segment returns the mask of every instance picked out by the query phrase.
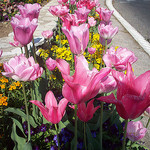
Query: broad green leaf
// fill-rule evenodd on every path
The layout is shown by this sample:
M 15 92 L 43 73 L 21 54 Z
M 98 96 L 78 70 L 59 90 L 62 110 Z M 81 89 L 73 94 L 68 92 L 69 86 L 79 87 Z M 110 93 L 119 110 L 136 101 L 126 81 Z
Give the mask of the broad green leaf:
M 32 150 L 32 146 L 30 142 L 26 143 L 25 142 L 23 149 L 24 150 Z

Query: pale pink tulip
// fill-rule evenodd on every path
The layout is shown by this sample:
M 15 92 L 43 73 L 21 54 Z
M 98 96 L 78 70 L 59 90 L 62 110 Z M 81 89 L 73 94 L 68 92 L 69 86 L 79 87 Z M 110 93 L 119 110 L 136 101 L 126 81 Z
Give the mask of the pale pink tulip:
M 147 112 L 150 117 L 150 107 L 148 107 L 145 111 Z
M 69 9 L 65 6 L 60 5 L 56 5 L 54 6 L 50 6 L 48 10 L 52 15 L 59 17 L 65 16 L 69 11 Z
M 27 18 L 27 16 L 30 20 L 31 22 L 35 17 L 37 20 L 40 12 L 41 7 L 40 4 L 36 3 L 34 4 L 25 4 L 24 6 L 20 5 L 18 5 L 18 9 L 19 9 L 21 15 L 25 18 Z
M 14 38 L 14 42 L 13 43 L 11 42 L 8 43 L 10 44 L 14 47 L 23 47 L 23 45 L 21 45 L 21 43 L 15 39 L 15 35 Z
M 106 39 L 105 39 L 100 36 L 99 40 L 102 45 L 105 46 L 107 44 L 107 45 L 111 43 L 112 41 L 112 39 L 107 39 L 107 43 L 106 43 Z
M 32 38 L 33 38 L 33 34 L 35 30 L 37 27 L 37 19 L 32 19 L 34 20 L 30 21 L 29 18 L 22 18 L 21 16 L 19 20 L 18 18 L 20 17 L 16 16 L 18 17 L 12 17 L 11 24 L 13 29 L 14 35 L 16 40 L 20 42 L 20 44 L 25 46 L 26 45 L 31 42 Z
M 141 121 L 135 121 L 137 122 L 131 121 L 129 123 L 128 121 L 127 129 L 127 133 L 126 134 L 127 138 L 128 138 L 133 142 L 140 140 L 144 137 L 147 131 L 147 129 L 143 127 L 143 125 Z
M 98 31 L 101 37 L 103 37 L 105 39 L 112 39 L 118 32 L 118 27 L 113 28 L 112 23 L 110 23 L 107 25 L 106 25 L 103 23 L 101 23 L 98 27 Z
M 3 52 L 3 50 L 0 50 L 0 58 L 2 56 Z
M 95 21 L 94 17 L 88 17 L 88 23 L 90 26 L 91 27 L 95 26 L 96 24 L 96 19 Z
M 138 77 L 135 77 L 132 70 L 131 64 L 128 64 L 127 71 L 127 72 L 125 75 L 124 73 L 113 70 L 112 69 L 112 74 L 115 79 L 117 82 L 117 98 L 116 100 L 113 94 L 107 96 L 102 97 L 104 96 L 98 98 L 98 100 L 103 101 L 108 103 L 112 103 L 116 105 L 116 109 L 118 113 L 122 118 L 126 120 L 129 119 L 134 119 L 140 116 L 150 105 L 150 70 L 144 73 Z
M 90 54 L 94 54 L 96 52 L 96 48 L 90 47 L 92 48 L 88 48 L 88 51 Z
M 84 5 L 82 8 L 77 8 L 79 9 L 75 10 L 75 14 L 77 14 L 77 18 L 80 20 L 84 20 L 84 23 L 87 19 L 87 17 L 91 10 L 87 9 Z
M 45 102 L 46 108 L 43 104 L 43 103 L 37 100 L 33 100 L 29 101 L 31 102 L 37 106 L 38 106 L 42 114 L 46 120 L 54 124 L 56 124 L 60 122 L 65 113 L 65 110 L 68 102 L 67 99 L 64 98 L 60 100 L 59 104 L 58 105 L 55 97 L 52 91 L 51 91 L 47 92 L 47 93 L 45 97 Z
M 43 68 L 38 66 L 40 65 L 38 64 L 36 64 L 33 58 L 34 57 L 31 57 L 27 59 L 24 55 L 25 54 L 20 54 L 22 55 L 16 56 L 15 57 L 10 59 L 9 61 L 4 63 L 3 65 L 4 67 L 4 71 L 6 72 L 2 72 L 3 75 L 7 77 L 9 77 L 17 81 L 26 81 L 35 80 L 41 76 L 43 72 Z
M 83 53 L 85 50 L 87 46 L 89 39 L 89 33 L 88 24 L 83 24 L 79 26 L 71 26 L 70 32 L 66 27 L 62 27 L 62 30 L 66 36 L 68 40 L 72 53 L 77 54 L 83 54 Z
M 128 63 L 134 64 L 132 63 L 136 62 L 137 58 L 138 57 L 135 57 L 134 53 L 126 48 L 119 47 L 116 51 L 115 48 L 111 47 L 111 48 L 107 50 L 105 56 L 104 54 L 103 59 L 107 67 L 114 67 L 118 70 L 122 71 L 126 70 L 127 66 Z
M 53 71 L 56 67 L 56 60 L 52 59 L 53 58 L 48 58 L 46 61 L 46 65 L 48 69 L 48 70 Z
M 56 60 L 58 69 L 61 71 L 62 76 L 65 81 L 62 91 L 63 96 L 70 102 L 74 104 L 78 104 L 84 102 L 85 102 L 94 97 L 97 95 L 100 89 L 101 84 L 101 80 L 110 73 L 110 69 L 108 68 L 103 68 L 99 73 L 96 68 L 93 68 L 93 71 L 89 70 L 87 61 L 83 55 L 79 56 L 75 56 L 75 72 L 73 76 L 70 76 L 70 69 L 69 65 L 65 60 L 61 59 Z
M 42 36 L 46 39 L 50 39 L 53 35 L 53 31 L 49 30 L 44 31 L 42 32 Z

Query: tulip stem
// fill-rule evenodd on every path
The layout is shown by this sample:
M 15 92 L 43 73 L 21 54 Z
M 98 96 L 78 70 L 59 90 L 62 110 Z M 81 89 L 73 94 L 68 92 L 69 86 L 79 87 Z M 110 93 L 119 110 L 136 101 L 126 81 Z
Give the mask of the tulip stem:
M 106 54 L 107 46 L 107 38 L 105 41 L 105 50 L 104 54 Z
M 124 132 L 123 141 L 122 150 L 125 150 L 126 140 L 126 134 L 127 128 L 128 120 L 125 120 L 125 127 Z
M 25 54 L 27 58 L 29 58 L 29 54 L 28 50 L 27 45 L 24 46 L 25 52 Z
M 22 55 L 23 54 L 23 50 L 22 47 L 20 47 L 21 51 Z
M 58 150 L 60 150 L 60 145 L 58 132 L 57 124 L 55 124 L 55 126 L 57 137 L 58 146 Z
M 146 128 L 147 128 L 150 122 L 150 118 L 149 117 L 147 124 L 146 123 Z
M 28 142 L 30 142 L 31 137 L 30 132 L 31 134 L 30 126 L 29 117 L 29 113 L 27 104 L 27 100 L 25 92 L 25 86 L 24 82 L 22 82 L 23 94 L 24 94 L 25 106 L 27 119 L 28 129 Z
M 102 150 L 102 135 L 103 129 L 102 131 L 103 119 L 103 102 L 101 102 L 101 106 L 100 117 L 100 150 Z
M 86 122 L 84 122 L 84 140 L 85 150 L 87 150 L 86 137 Z
M 77 150 L 77 104 L 75 104 L 75 141 L 74 150 Z
M 58 22 L 59 30 L 59 41 L 60 43 L 59 42 L 61 48 L 61 25 L 60 18 L 58 18 Z

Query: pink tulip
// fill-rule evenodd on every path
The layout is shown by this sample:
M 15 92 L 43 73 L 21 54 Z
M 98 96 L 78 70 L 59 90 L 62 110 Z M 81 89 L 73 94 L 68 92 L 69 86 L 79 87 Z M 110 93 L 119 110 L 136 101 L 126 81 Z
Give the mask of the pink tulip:
M 31 22 L 35 17 L 37 20 L 40 12 L 41 7 L 40 4 L 36 3 L 34 4 L 25 4 L 24 6 L 20 5 L 18 5 L 18 9 L 19 9 L 21 15 L 25 18 L 27 18 L 27 16 L 30 20 Z
M 75 15 L 76 13 L 79 20 L 83 20 L 86 21 L 87 19 L 87 17 L 91 10 L 87 9 L 84 5 L 82 8 L 77 8 L 79 9 L 75 10 Z
M 103 79 L 101 82 L 101 86 L 99 92 L 99 94 L 104 93 L 108 93 L 116 89 L 117 87 L 117 83 L 113 76 L 110 74 L 104 78 Z
M 134 119 L 140 116 L 146 109 L 146 108 L 150 106 L 150 70 L 148 71 L 136 78 L 133 73 L 132 69 L 131 64 L 128 64 L 127 69 L 127 74 L 125 75 L 124 73 L 113 70 L 112 69 L 112 74 L 115 79 L 117 82 L 118 89 L 117 90 L 117 98 L 116 100 L 113 94 L 112 94 L 108 96 L 98 98 L 98 100 L 103 101 L 108 103 L 112 103 L 116 105 L 117 112 L 118 112 L 121 117 L 127 120 L 128 119 Z
M 71 26 L 71 30 L 69 31 L 66 27 L 62 27 L 62 30 L 67 37 L 72 53 L 77 54 L 83 54 L 83 53 L 85 50 L 87 46 L 89 39 L 89 33 L 88 24 L 83 24 L 79 26 Z
M 106 44 L 106 39 L 105 39 L 100 36 L 99 41 L 104 47 Z M 107 39 L 107 45 L 111 43 L 112 41 L 112 39 Z
M 48 70 L 53 71 L 56 67 L 56 60 L 52 59 L 53 58 L 48 58 L 46 61 L 46 65 L 48 69 Z
M 148 107 L 145 111 L 147 112 L 149 117 L 150 117 L 150 107 Z
M 110 23 L 107 25 L 106 25 L 103 23 L 101 23 L 98 27 L 98 31 L 101 37 L 103 37 L 105 39 L 112 39 L 118 32 L 118 27 L 113 28 L 112 24 Z
M 135 121 L 137 122 L 131 121 L 129 123 L 128 121 L 127 129 L 127 133 L 126 134 L 127 138 L 128 138 L 133 142 L 140 140 L 144 137 L 147 131 L 147 129 L 143 127 L 143 125 L 141 121 Z
M 63 4 L 68 2 L 68 0 L 58 0 L 59 5 L 60 4 Z
M 49 30 L 44 31 L 42 32 L 42 36 L 46 39 L 50 39 L 53 35 L 53 31 Z
M 65 113 L 65 110 L 68 102 L 67 99 L 64 98 L 60 100 L 59 104 L 58 105 L 55 97 L 52 91 L 51 91 L 47 92 L 47 93 L 45 97 L 45 102 L 46 108 L 43 104 L 43 103 L 37 100 L 31 100 L 30 102 L 34 104 L 39 107 L 40 110 L 45 119 L 50 122 L 54 124 L 56 124 L 60 122 Z
M 90 47 L 92 48 L 88 48 L 88 51 L 90 54 L 94 54 L 96 52 L 96 48 Z
M 89 102 L 88 101 L 87 107 L 85 103 L 82 103 L 78 104 L 78 106 L 77 115 L 80 120 L 84 122 L 87 122 L 92 119 L 94 114 L 96 111 L 96 110 L 100 108 L 100 106 L 94 107 L 93 103 L 94 101 L 94 99 L 92 100 Z M 72 107 L 73 109 L 75 108 L 73 107 Z
M 4 71 L 6 72 L 2 72 L 3 75 L 7 77 L 9 77 L 17 81 L 26 81 L 35 80 L 41 76 L 43 72 L 43 68 L 38 66 L 40 65 L 38 64 L 36 64 L 33 58 L 34 57 L 31 57 L 27 59 L 24 55 L 25 54 L 20 54 L 22 55 L 16 56 L 15 57 L 10 59 L 9 61 L 4 63 L 3 65 L 4 67 Z
M 15 39 L 15 35 L 14 38 L 14 42 L 13 43 L 11 42 L 8 43 L 10 44 L 14 47 L 23 47 L 23 45 L 21 45 L 21 43 Z
M 79 0 L 76 5 L 78 9 L 79 8 L 83 8 L 81 7 L 86 6 L 86 8 L 91 10 L 91 8 L 92 10 L 94 6 L 95 8 L 96 4 L 94 1 L 88 0 Z
M 69 9 L 65 6 L 60 5 L 56 5 L 54 6 L 50 6 L 50 8 L 48 9 L 51 14 L 55 16 L 60 17 L 65 16 L 69 11 Z
M 71 5 L 75 5 L 76 1 L 77 0 L 70 0 Z
M 91 27 L 95 26 L 96 24 L 96 19 L 95 21 L 94 17 L 88 17 L 88 23 L 90 26 Z
M 110 21 L 110 19 L 113 13 L 113 11 L 111 11 L 105 8 L 101 7 L 102 8 L 98 7 L 96 10 L 96 12 L 100 15 L 101 19 L 102 20 L 106 22 L 107 23 L 111 22 Z
M 12 17 L 11 23 L 13 30 L 15 38 L 19 43 L 20 41 L 20 44 L 25 46 L 26 45 L 31 42 L 32 38 L 33 38 L 33 34 L 35 30 L 37 27 L 37 19 L 32 19 L 34 20 L 30 21 L 29 18 L 22 18 L 21 16 L 19 20 L 18 18 L 20 17 L 16 16 L 18 17 Z
M 3 52 L 3 50 L 0 50 L 0 58 L 2 56 Z
M 103 68 L 99 73 L 96 68 L 93 68 L 93 71 L 89 70 L 88 65 L 88 63 L 83 55 L 80 56 L 75 56 L 75 72 L 73 76 L 70 76 L 70 69 L 69 65 L 65 60 L 61 59 L 56 60 L 58 69 L 61 71 L 62 76 L 65 81 L 62 91 L 63 96 L 70 102 L 74 104 L 78 104 L 84 102 L 85 102 L 94 97 L 98 94 L 101 84 L 100 84 L 102 79 L 109 74 L 110 70 L 109 68 Z
M 125 48 L 119 47 L 116 51 L 115 48 L 111 47 L 112 48 L 108 49 L 106 53 L 103 57 L 103 59 L 107 67 L 114 67 L 118 70 L 122 71 L 126 70 L 127 66 L 128 63 L 133 64 L 135 61 L 136 63 L 137 57 L 135 57 L 134 53 L 131 51 Z

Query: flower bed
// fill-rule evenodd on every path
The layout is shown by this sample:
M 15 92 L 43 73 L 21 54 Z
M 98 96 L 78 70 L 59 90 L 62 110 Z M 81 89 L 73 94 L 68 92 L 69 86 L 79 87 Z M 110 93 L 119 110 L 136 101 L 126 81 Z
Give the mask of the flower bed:
M 150 71 L 148 71 L 138 77 L 134 76 L 132 65 L 137 59 L 133 52 L 125 48 L 111 46 L 113 38 L 118 33 L 118 27 L 113 27 L 110 19 L 113 12 L 100 7 L 100 5 L 97 1 L 83 0 L 69 2 L 62 0 L 59 5 L 50 7 L 48 11 L 58 17 L 57 27 L 55 31 L 44 31 L 41 33 L 45 39 L 44 45 L 38 49 L 34 46 L 33 34 L 36 29 L 39 12 L 41 8 L 39 4 L 18 6 L 21 15 L 16 15 L 12 18 L 11 23 L 14 34 L 14 43 L 9 43 L 14 46 L 21 47 L 22 54 L 13 58 L 1 65 L 0 86 L 1 90 L 0 97 L 1 119 L 0 123 L 1 131 L 1 137 L 2 142 L 0 147 L 4 148 L 9 147 L 20 150 L 25 149 L 39 149 L 43 150 L 52 149 L 66 150 L 73 149 L 97 150 L 108 149 L 114 150 L 137 149 L 149 149 L 141 145 L 138 141 L 145 136 L 149 122 L 144 128 L 141 122 L 141 114 L 145 112 L 149 116 L 150 96 Z M 33 41 L 33 47 L 26 46 Z

